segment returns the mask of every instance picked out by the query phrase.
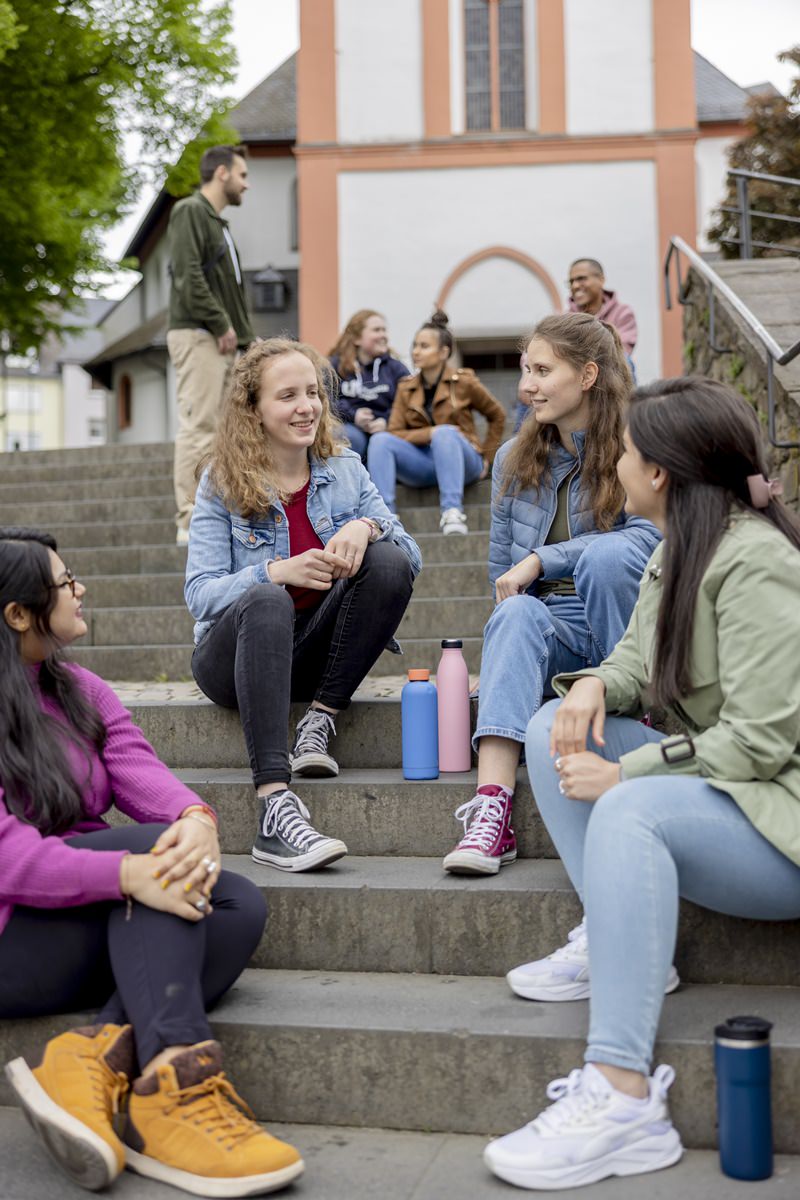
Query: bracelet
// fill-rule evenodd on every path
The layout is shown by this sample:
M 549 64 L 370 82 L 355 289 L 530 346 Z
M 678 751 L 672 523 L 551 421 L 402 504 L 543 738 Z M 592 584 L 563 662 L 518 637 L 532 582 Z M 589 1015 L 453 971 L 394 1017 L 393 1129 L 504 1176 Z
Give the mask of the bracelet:
M 381 529 L 372 519 L 364 517 L 358 517 L 357 520 L 364 522 L 368 527 L 370 531 L 369 542 L 372 543 L 378 540 L 383 531 Z
M 214 810 L 209 805 L 199 801 L 186 807 L 180 815 L 181 818 L 195 814 L 204 813 L 212 820 L 215 828 L 218 828 L 218 819 Z
M 216 833 L 218 829 L 216 822 L 207 820 L 199 812 L 191 811 L 183 814 L 182 815 L 181 819 L 185 818 L 194 819 L 212 830 Z

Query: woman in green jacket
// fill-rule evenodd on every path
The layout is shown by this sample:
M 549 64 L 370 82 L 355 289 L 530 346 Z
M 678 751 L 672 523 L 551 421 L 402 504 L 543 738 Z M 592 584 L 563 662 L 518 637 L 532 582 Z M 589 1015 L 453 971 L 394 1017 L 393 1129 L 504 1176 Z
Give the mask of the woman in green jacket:
M 705 378 L 658 381 L 634 394 L 618 473 L 626 492 L 626 510 L 653 521 L 665 535 L 645 571 L 636 608 L 623 639 L 601 666 L 554 678 L 554 689 L 566 699 L 545 705 L 529 724 L 526 745 L 528 767 L 540 812 L 587 912 L 581 963 L 569 947 L 509 972 L 509 982 L 517 993 L 579 972 L 588 981 L 591 945 L 591 1012 L 584 1066 L 547 1090 L 554 1103 L 531 1124 L 488 1145 L 485 1158 L 493 1173 L 524 1188 L 562 1188 L 669 1166 L 683 1154 L 680 1139 L 669 1118 L 665 1097 L 675 1072 L 664 1064 L 649 1075 L 653 1048 L 676 938 L 679 896 L 726 915 L 767 920 L 800 918 L 800 680 L 795 649 L 800 642 L 800 521 L 778 500 L 779 485 L 766 479 L 758 422 L 750 405 L 724 385 Z M 665 707 L 687 732 L 666 737 L 638 720 L 653 704 Z

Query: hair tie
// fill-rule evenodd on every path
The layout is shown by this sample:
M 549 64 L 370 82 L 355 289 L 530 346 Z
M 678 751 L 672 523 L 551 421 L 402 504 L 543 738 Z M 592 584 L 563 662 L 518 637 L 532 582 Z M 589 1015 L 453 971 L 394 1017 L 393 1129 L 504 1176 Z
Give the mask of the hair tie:
M 759 510 L 767 507 L 770 500 L 783 494 L 783 486 L 779 479 L 768 479 L 762 474 L 756 474 L 747 477 L 746 481 L 748 486 L 752 505 Z

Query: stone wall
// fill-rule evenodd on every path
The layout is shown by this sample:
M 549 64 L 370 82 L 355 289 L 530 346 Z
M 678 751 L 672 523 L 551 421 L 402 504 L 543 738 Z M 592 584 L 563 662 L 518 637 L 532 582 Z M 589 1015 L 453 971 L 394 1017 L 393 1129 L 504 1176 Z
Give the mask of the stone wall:
M 686 373 L 706 375 L 731 385 L 754 407 L 762 426 L 770 476 L 780 478 L 784 487 L 784 499 L 796 511 L 800 511 L 800 449 L 781 449 L 771 446 L 768 439 L 767 376 L 764 352 L 756 338 L 746 329 L 738 316 L 717 295 L 715 318 L 715 341 L 717 345 L 731 348 L 729 353 L 717 353 L 709 346 L 709 308 L 706 284 L 695 271 L 690 270 L 688 286 L 688 302 L 683 310 L 684 367 Z M 788 368 L 776 368 L 774 385 L 776 401 L 776 435 L 778 440 L 800 442 L 800 388 L 795 387 L 800 360 L 796 359 Z

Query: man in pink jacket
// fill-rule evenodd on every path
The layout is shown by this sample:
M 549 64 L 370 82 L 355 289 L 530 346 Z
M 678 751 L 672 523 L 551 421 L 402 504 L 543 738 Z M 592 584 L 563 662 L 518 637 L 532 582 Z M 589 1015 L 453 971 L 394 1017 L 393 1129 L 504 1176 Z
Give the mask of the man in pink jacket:
M 629 361 L 637 342 L 637 325 L 633 310 L 618 299 L 615 293 L 606 289 L 603 268 L 597 260 L 589 258 L 580 258 L 571 263 L 569 274 L 570 299 L 568 303 L 568 311 L 588 312 L 616 328 Z

